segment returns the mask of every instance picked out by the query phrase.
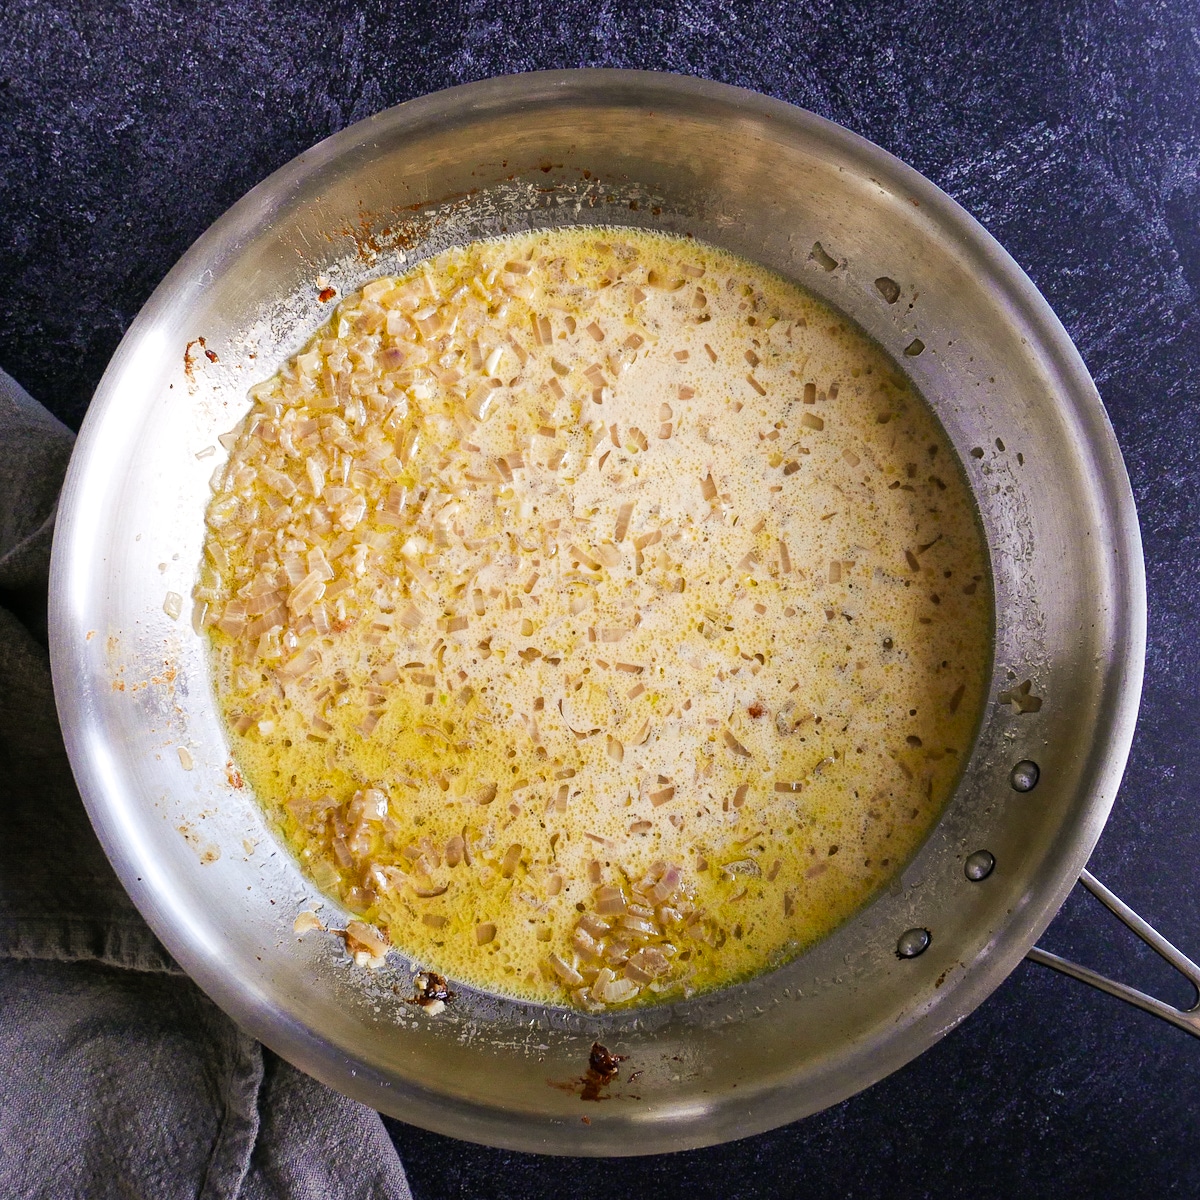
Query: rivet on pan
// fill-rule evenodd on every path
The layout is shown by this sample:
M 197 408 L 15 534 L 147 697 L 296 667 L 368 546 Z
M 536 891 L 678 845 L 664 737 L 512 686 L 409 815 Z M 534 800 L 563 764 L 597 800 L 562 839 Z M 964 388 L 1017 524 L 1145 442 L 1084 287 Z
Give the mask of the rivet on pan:
M 1010 773 L 1009 780 L 1013 789 L 1018 792 L 1025 793 L 1034 789 L 1038 782 L 1040 775 L 1038 764 L 1030 760 L 1022 760 L 1015 765 Z
M 964 865 L 964 872 L 967 879 L 973 882 L 979 882 L 987 878 L 995 868 L 995 856 L 988 851 L 981 849 L 968 856 Z
M 903 933 L 898 940 L 896 950 L 897 956 L 901 958 L 915 958 L 924 952 L 929 946 L 932 940 L 930 932 L 923 928 L 911 928 Z

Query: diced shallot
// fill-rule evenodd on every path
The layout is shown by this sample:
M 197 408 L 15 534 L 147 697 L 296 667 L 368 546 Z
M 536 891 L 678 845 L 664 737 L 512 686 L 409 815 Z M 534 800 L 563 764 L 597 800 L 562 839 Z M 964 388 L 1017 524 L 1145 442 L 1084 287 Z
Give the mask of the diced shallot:
M 625 910 L 627 901 L 625 896 L 619 887 L 607 885 L 597 889 L 594 898 L 594 906 L 597 913 L 603 915 L 618 915 Z
M 554 973 L 566 986 L 574 988 L 581 986 L 584 982 L 583 976 L 560 957 L 555 954 L 550 954 L 547 961 Z
M 673 865 L 666 868 L 657 882 L 650 888 L 645 891 L 646 898 L 656 906 L 663 904 L 673 897 L 678 887 L 681 877 L 681 871 L 679 867 Z

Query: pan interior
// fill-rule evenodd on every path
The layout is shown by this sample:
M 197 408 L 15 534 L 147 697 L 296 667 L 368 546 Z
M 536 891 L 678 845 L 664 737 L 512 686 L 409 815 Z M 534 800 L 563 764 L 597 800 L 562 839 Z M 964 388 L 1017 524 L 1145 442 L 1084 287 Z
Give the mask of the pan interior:
M 774 968 L 827 934 L 891 881 L 920 846 L 951 795 L 974 740 L 991 653 L 992 606 L 983 543 L 965 478 L 934 418 L 889 358 L 846 319 L 791 283 L 703 243 L 611 226 L 581 226 L 475 243 L 378 279 L 339 303 L 303 353 L 259 386 L 212 502 L 195 617 L 213 643 L 216 689 L 237 767 L 315 884 L 430 969 L 495 992 L 600 1012 L 617 1002 L 667 1003 Z

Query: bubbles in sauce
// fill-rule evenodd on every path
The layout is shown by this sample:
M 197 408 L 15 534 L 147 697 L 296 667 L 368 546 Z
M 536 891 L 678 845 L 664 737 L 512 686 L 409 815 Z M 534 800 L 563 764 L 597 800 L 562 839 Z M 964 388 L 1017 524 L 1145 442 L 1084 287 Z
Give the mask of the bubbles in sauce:
M 218 696 L 237 763 L 272 821 L 316 884 L 429 968 L 488 990 L 592 1009 L 678 997 L 736 980 L 785 960 L 841 923 L 894 875 L 936 822 L 971 747 L 990 657 L 991 590 L 970 496 L 943 431 L 892 361 L 854 326 L 793 284 L 708 245 L 625 229 L 591 227 L 529 234 L 456 248 L 345 299 L 305 350 L 258 388 L 209 507 L 205 564 L 195 594 L 197 624 L 210 634 Z

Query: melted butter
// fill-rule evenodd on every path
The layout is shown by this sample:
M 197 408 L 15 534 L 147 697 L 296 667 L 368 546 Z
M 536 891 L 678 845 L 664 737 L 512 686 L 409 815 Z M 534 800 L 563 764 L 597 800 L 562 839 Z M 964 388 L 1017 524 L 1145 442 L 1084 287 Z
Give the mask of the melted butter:
M 917 850 L 944 806 L 972 744 L 989 661 L 992 610 L 984 553 L 968 492 L 943 431 L 893 363 L 852 325 L 794 285 L 706 244 L 624 230 L 587 228 L 525 235 L 455 249 L 347 299 L 305 352 L 258 389 L 209 512 L 208 558 L 196 594 L 212 639 L 218 695 L 238 763 L 267 814 L 317 883 L 430 968 L 488 990 L 583 1006 L 674 997 L 742 978 L 788 958 L 852 915 Z

